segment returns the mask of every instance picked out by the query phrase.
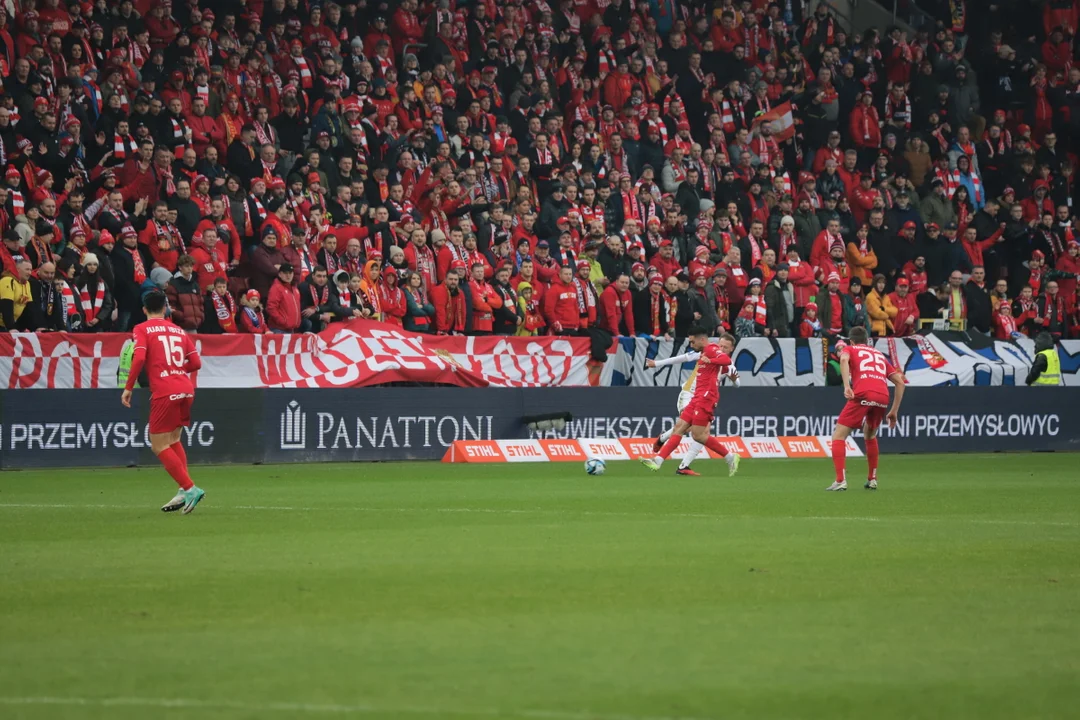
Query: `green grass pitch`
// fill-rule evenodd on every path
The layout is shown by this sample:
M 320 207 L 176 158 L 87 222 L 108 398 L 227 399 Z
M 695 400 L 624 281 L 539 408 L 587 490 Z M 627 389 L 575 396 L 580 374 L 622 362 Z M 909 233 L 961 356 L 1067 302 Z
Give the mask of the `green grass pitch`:
M 734 480 L 718 460 L 696 463 L 704 478 L 675 478 L 673 463 L 656 475 L 633 463 L 610 463 L 604 477 L 587 477 L 581 465 L 447 466 L 429 463 L 194 468 L 207 497 L 191 517 L 159 512 L 175 488 L 161 469 L 0 473 L 0 718 L 218 720 L 284 718 L 624 720 L 811 718 L 878 720 L 897 718 L 1074 718 L 1080 716 L 1080 481 L 1077 456 L 1064 455 L 884 456 L 879 492 L 863 491 L 864 459 L 850 460 L 851 491 L 826 494 L 832 473 L 830 461 L 747 460 Z

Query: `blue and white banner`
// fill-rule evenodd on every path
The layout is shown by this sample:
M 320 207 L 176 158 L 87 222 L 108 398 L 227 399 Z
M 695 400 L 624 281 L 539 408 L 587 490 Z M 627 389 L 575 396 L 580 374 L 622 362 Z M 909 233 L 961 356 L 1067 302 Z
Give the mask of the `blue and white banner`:
M 960 333 L 940 333 L 910 338 L 877 339 L 874 345 L 906 373 L 910 386 L 952 385 L 963 386 L 1023 386 L 1034 356 L 1034 344 L 1029 338 L 1014 342 L 967 336 Z M 744 386 L 776 387 L 823 386 L 828 384 L 830 360 L 834 364 L 833 383 L 837 377 L 834 358 L 823 340 L 747 338 L 738 343 L 733 358 Z M 648 359 L 661 360 L 688 352 L 687 341 L 644 337 L 617 338 L 617 351 L 610 354 L 600 376 L 600 385 L 672 387 L 682 385 L 694 370 L 693 362 L 651 370 L 645 366 Z M 1068 340 L 1059 344 L 1058 349 L 1065 386 L 1080 386 L 1080 340 Z

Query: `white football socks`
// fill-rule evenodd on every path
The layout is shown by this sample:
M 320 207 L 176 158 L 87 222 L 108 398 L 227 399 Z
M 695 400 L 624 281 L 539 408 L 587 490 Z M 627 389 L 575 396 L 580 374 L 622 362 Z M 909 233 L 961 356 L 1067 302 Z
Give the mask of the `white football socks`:
M 690 465 L 704 448 L 704 445 L 691 438 L 689 440 L 689 448 L 680 463 L 679 468 L 682 469 L 688 468 Z

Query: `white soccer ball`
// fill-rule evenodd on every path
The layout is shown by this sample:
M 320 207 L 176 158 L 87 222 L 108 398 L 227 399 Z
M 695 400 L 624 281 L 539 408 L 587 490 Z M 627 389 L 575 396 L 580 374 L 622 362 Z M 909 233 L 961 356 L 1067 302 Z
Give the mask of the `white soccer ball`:
M 586 461 L 585 468 L 588 475 L 603 475 L 606 470 L 606 465 L 605 460 L 593 458 Z

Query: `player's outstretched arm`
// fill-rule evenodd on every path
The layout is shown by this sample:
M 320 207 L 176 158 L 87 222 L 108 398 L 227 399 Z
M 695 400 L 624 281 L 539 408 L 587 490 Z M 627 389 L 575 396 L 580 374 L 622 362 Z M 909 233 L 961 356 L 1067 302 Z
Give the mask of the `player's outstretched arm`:
M 696 361 L 700 358 L 700 353 L 696 352 L 690 352 L 660 360 L 647 360 L 646 365 L 650 368 L 659 368 L 675 364 L 679 364 Z
M 906 380 L 904 376 L 901 372 L 897 371 L 889 375 L 889 379 L 894 383 L 894 396 L 892 404 L 887 415 L 887 420 L 890 428 L 895 427 L 898 419 L 898 413 L 906 387 Z

